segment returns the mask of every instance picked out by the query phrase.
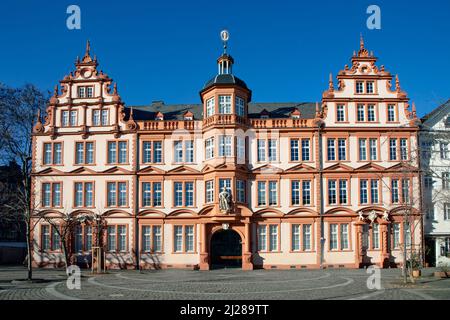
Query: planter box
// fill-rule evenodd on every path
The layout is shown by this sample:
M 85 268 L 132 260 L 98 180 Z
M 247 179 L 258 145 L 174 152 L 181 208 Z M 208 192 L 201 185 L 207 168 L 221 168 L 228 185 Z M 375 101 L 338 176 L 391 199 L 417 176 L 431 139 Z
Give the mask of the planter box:
M 437 271 L 439 272 L 434 272 L 434 276 L 440 278 L 446 278 L 450 276 L 450 272 L 449 272 Z

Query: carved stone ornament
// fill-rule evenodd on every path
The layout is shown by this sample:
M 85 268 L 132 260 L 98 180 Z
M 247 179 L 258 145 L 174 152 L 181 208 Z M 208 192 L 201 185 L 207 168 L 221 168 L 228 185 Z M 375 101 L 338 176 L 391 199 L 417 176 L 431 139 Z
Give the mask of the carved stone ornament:
M 370 212 L 368 217 L 372 224 L 375 220 L 376 220 L 378 216 L 376 212 L 373 210 Z

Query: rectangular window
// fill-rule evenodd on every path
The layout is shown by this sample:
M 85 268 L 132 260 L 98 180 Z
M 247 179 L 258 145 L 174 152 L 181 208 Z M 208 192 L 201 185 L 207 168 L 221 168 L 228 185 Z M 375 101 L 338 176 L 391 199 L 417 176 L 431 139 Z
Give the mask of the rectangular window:
M 450 188 L 450 172 L 443 172 L 442 175 L 442 188 L 445 190 L 449 190 Z
M 174 184 L 174 188 L 175 196 L 174 206 L 182 206 L 183 204 L 183 183 L 179 182 L 175 182 Z
M 345 120 L 345 106 L 343 105 L 337 105 L 337 114 L 336 116 L 337 122 L 344 122 Z
M 391 137 L 389 146 L 390 150 L 389 155 L 390 153 L 390 160 L 393 161 L 397 160 L 397 139 L 394 139 L 392 138 Z
M 92 113 L 92 122 L 93 126 L 101 126 L 99 125 L 105 126 L 109 125 L 109 110 L 105 109 L 94 109 Z
M 82 227 L 81 225 L 77 225 L 75 228 L 75 252 L 82 252 L 83 250 L 83 232 Z
M 374 122 L 376 121 L 375 106 L 376 105 L 368 105 L 367 107 L 368 121 L 370 122 Z
M 110 207 L 123 206 L 127 206 L 127 186 L 126 182 L 108 182 L 107 185 L 107 206 Z
M 153 148 L 154 152 L 153 156 L 153 162 L 156 163 L 161 163 L 162 161 L 162 141 L 154 141 L 153 144 Z
M 52 233 L 51 246 L 51 250 L 53 251 L 60 250 L 61 248 L 61 244 L 60 235 L 58 230 L 59 226 L 53 226 L 51 227 Z
M 366 83 L 366 92 L 367 94 L 371 94 L 374 93 L 374 82 L 368 81 Z
M 118 240 L 118 251 L 123 252 L 125 252 L 127 248 L 126 239 L 127 241 L 127 229 L 125 225 L 119 225 L 117 226 Z
M 339 180 L 339 203 L 342 204 L 347 204 L 348 201 L 347 196 L 347 180 Z
M 379 203 L 379 181 L 374 179 L 372 179 L 371 182 L 371 187 L 370 185 L 371 191 L 371 202 L 372 204 L 376 204 Z
M 349 249 L 349 229 L 348 231 L 349 225 L 347 224 L 340 224 L 340 240 L 341 250 L 345 250 Z
M 336 160 L 335 151 L 335 139 L 328 138 L 327 141 L 327 157 L 328 161 L 334 161 Z
M 258 184 L 258 206 L 265 206 L 266 204 L 266 182 L 264 181 L 259 181 Z
M 365 106 L 362 104 L 358 104 L 357 107 L 357 121 L 360 122 L 364 122 L 365 120 Z
M 258 247 L 258 251 L 266 251 L 267 249 L 267 240 L 266 225 L 258 225 L 257 230 Z
M 265 161 L 266 149 L 266 141 L 267 140 L 259 139 L 257 141 L 257 158 L 258 162 L 260 162 Z
M 291 181 L 291 199 L 292 205 L 300 205 L 300 181 Z
M 146 182 L 142 183 L 142 204 L 144 207 L 151 206 L 151 198 L 152 200 L 151 193 L 152 195 L 151 188 L 151 183 L 149 182 Z
M 432 188 L 433 184 L 433 180 L 432 176 L 428 175 L 424 176 L 424 187 L 428 189 L 431 188 Z
M 238 163 L 244 163 L 245 159 L 245 138 L 239 137 L 237 137 L 237 157 L 239 161 Z
M 293 224 L 291 228 L 291 250 L 294 251 L 299 251 L 300 249 L 300 226 L 302 225 L 297 224 Z
M 181 226 L 174 226 L 174 251 L 177 252 L 183 252 L 183 227 Z
M 52 183 L 52 207 L 60 207 L 61 205 L 61 183 Z
M 205 182 L 206 186 L 205 188 L 206 190 L 206 203 L 209 203 L 214 202 L 214 181 L 212 180 L 210 180 Z
M 153 251 L 156 252 L 162 252 L 162 227 L 160 226 L 153 226 L 152 230 L 153 232 Z
M 86 96 L 86 88 L 82 86 L 79 86 L 78 89 L 78 98 L 85 98 Z
M 61 125 L 63 127 L 68 127 L 69 125 L 69 111 L 64 110 L 63 112 L 62 110 Z
M 193 206 L 194 204 L 194 183 L 192 182 L 185 182 L 185 206 Z
M 369 139 L 369 146 L 370 160 L 372 161 L 376 161 L 378 157 L 377 148 L 377 139 L 373 138 Z
M 367 204 L 368 202 L 368 181 L 366 180 L 360 180 L 360 203 L 363 204 Z
M 450 203 L 444 203 L 444 220 L 450 220 Z
M 231 189 L 231 179 L 219 179 L 219 191 L 220 193 L 223 189 L 224 187 L 231 195 L 232 190 Z
M 409 222 L 405 222 L 403 225 L 403 228 L 404 226 L 406 232 L 405 233 L 405 240 L 406 246 L 410 246 L 411 244 L 411 227 Z
M 390 122 L 394 122 L 395 120 L 395 105 L 388 105 L 387 110 L 387 117 L 388 117 L 387 121 Z
M 369 249 L 369 226 L 368 224 L 364 224 L 363 226 L 362 239 L 362 244 L 363 250 L 365 250 Z
M 70 126 L 74 127 L 75 126 L 77 125 L 77 112 L 76 110 L 72 110 L 71 112 L 70 110 L 70 117 L 69 122 L 70 120 Z
M 117 245 L 116 230 L 116 226 L 108 226 L 107 229 L 107 233 L 108 251 L 116 251 Z
M 448 159 L 449 157 L 449 143 L 441 142 L 440 143 L 440 155 L 441 159 Z
M 309 224 L 304 224 L 303 227 L 303 247 L 302 245 L 303 251 L 306 251 L 311 250 L 312 246 L 311 245 L 311 237 L 312 239 L 311 230 L 311 225 Z
M 100 110 L 98 109 L 94 110 L 93 109 L 92 116 L 92 125 L 95 126 L 100 126 Z
M 310 161 L 310 140 L 308 139 L 302 139 L 302 161 Z
M 302 204 L 305 205 L 310 205 L 311 203 L 311 181 L 307 180 L 303 180 L 305 181 L 302 181 Z
M 364 93 L 364 82 L 358 81 L 356 83 L 356 92 L 357 94 L 361 94 Z
M 42 206 L 45 207 L 50 207 L 51 203 L 51 183 L 43 183 L 42 186 Z
M 404 203 L 410 203 L 410 180 L 408 179 L 402 179 L 402 199 Z
M 182 141 L 175 141 L 174 144 L 174 161 L 177 162 L 182 162 L 183 160 L 183 145 Z
M 269 139 L 268 142 L 268 160 L 271 161 L 276 161 L 277 159 L 277 140 L 271 139 Z
M 400 224 L 398 223 L 394 223 L 392 224 L 393 230 L 393 248 L 399 248 L 400 244 Z
M 86 251 L 90 251 L 92 248 L 92 234 L 93 236 L 92 230 L 92 226 L 86 225 L 84 227 L 84 248 Z
M 88 86 L 87 88 L 86 86 L 86 93 L 88 98 L 92 98 L 93 96 L 93 88 L 92 86 Z
M 278 203 L 278 197 L 277 182 L 275 181 L 269 181 L 269 206 L 276 206 Z
M 330 250 L 337 250 L 338 248 L 338 225 L 336 224 L 330 224 L 330 240 L 329 244 L 330 246 Z
M 206 149 L 205 158 L 206 160 L 211 159 L 214 157 L 214 138 L 209 138 L 205 140 L 205 151 Z
M 222 114 L 231 114 L 231 95 L 220 95 L 219 98 L 219 113 Z
M 226 135 L 222 135 L 220 136 L 219 137 L 219 157 L 231 157 L 232 155 L 232 136 Z
M 401 138 L 400 141 L 400 154 L 401 160 L 407 160 L 408 158 L 408 152 L 407 139 L 403 138 Z
M 379 249 L 379 241 L 380 243 L 379 234 L 379 225 L 376 223 L 375 222 L 372 226 L 372 248 L 375 249 Z
M 215 97 L 208 99 L 206 103 L 206 117 L 209 117 L 213 115 L 214 114 L 215 104 Z
M 341 161 L 345 161 L 346 159 L 346 139 L 344 139 L 340 138 L 339 140 L 338 138 L 338 160 Z
M 83 183 L 75 183 L 75 207 L 82 207 L 83 205 Z
M 245 112 L 245 103 L 243 99 L 239 97 L 236 97 L 235 102 L 236 110 L 236 114 L 239 116 L 244 116 Z
M 290 148 L 291 152 L 290 153 L 291 161 L 299 161 L 299 140 L 297 139 L 291 139 L 290 142 Z
M 336 180 L 328 180 L 328 202 L 331 206 L 331 204 L 335 204 L 337 203 L 336 194 Z
M 362 138 L 360 138 L 359 141 L 359 160 L 362 161 L 366 161 L 367 159 L 366 139 Z
M 161 163 L 162 161 L 162 141 L 144 141 L 142 145 L 143 150 L 142 153 L 142 162 L 145 163 Z
M 75 198 L 74 201 L 75 207 L 93 207 L 94 192 L 93 183 L 94 182 L 76 182 L 74 185 L 75 194 Z
M 43 160 L 44 158 L 43 164 L 46 165 L 52 164 L 52 144 L 50 143 L 44 143 L 44 155 Z
M 50 225 L 42 225 L 41 230 L 41 249 L 47 251 L 48 249 L 49 251 L 51 247 L 50 232 Z
M 399 203 L 399 187 L 398 182 L 400 181 L 396 179 L 391 181 L 391 202 L 394 203 Z
M 188 252 L 194 252 L 194 226 L 190 225 L 189 226 L 185 226 L 185 251 Z
M 108 143 L 108 164 L 125 163 L 127 163 L 128 158 L 127 145 L 128 145 L 127 141 L 111 141 L 109 142 Z
M 162 204 L 162 183 L 160 182 L 143 182 L 142 185 L 142 206 L 148 207 L 153 206 L 161 206 Z
M 142 251 L 145 252 L 151 252 L 151 226 L 142 226 Z
M 109 125 L 109 110 L 102 109 L 101 112 L 101 122 L 102 126 L 106 126 Z
M 151 163 L 152 161 L 152 156 L 151 158 L 152 152 L 152 142 L 148 141 L 144 141 L 143 144 L 143 163 Z
M 269 251 L 277 251 L 278 249 L 278 225 L 269 225 Z
M 76 155 L 75 164 L 79 165 L 82 164 L 93 164 L 94 162 L 94 143 L 92 142 L 77 142 L 75 148 Z
M 245 188 L 246 190 L 245 185 L 246 185 L 244 180 L 236 180 L 236 187 L 237 197 L 237 201 L 241 203 L 245 203 L 246 202 L 245 195 L 246 195 Z

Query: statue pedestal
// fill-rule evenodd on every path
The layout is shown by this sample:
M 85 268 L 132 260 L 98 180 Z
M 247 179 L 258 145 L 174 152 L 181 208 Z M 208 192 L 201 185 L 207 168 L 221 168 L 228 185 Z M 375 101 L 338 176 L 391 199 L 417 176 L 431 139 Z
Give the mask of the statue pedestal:
M 251 260 L 252 254 L 249 252 L 245 252 L 244 254 L 243 252 L 242 265 L 242 270 L 253 270 L 253 264 Z
M 200 270 L 204 270 L 205 271 L 210 270 L 209 259 L 209 257 L 208 253 L 200 253 L 200 262 L 199 266 Z

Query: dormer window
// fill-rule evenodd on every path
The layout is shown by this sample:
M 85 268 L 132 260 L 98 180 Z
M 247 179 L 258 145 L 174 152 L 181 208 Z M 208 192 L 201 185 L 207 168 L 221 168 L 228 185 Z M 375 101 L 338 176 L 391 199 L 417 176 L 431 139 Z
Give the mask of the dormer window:
M 193 113 L 190 111 L 188 111 L 184 113 L 183 119 L 186 121 L 190 121 L 194 120 Z
M 193 117 L 191 116 L 184 116 L 184 120 L 187 121 L 192 121 L 193 119 Z
M 355 90 L 356 94 L 374 94 L 375 92 L 375 85 L 374 81 L 356 81 L 356 85 Z
M 70 110 L 72 111 L 67 110 L 63 110 L 65 111 L 62 111 L 61 123 L 62 127 L 73 127 L 77 125 L 77 111 L 75 110 Z
M 301 114 L 299 110 L 297 109 L 296 109 L 292 112 L 291 113 L 291 118 L 294 119 L 300 119 Z
M 155 117 L 155 120 L 160 121 L 164 120 L 164 115 L 160 112 L 158 112 Z
M 270 117 L 266 114 L 263 114 L 259 117 L 262 119 L 267 119 Z

